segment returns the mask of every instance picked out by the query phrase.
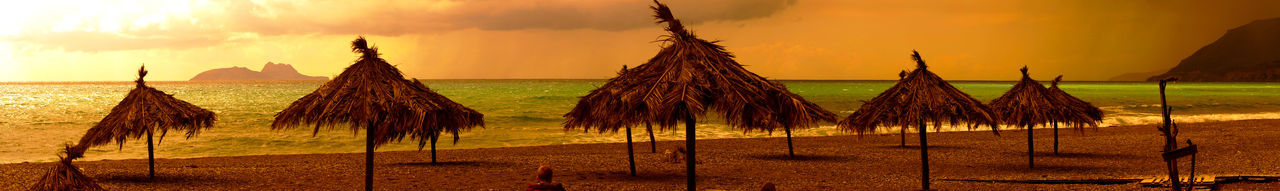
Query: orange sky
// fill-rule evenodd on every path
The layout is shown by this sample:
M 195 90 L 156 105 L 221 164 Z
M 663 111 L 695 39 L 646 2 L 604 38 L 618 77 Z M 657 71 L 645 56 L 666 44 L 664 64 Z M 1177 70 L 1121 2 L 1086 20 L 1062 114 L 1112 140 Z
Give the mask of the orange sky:
M 646 0 L 499 0 L 477 1 L 238 1 L 158 0 L 154 1 L 17 1 L 0 8 L 0 81 L 132 81 L 138 65 L 146 63 L 152 80 L 185 80 L 207 69 L 242 66 L 258 70 L 266 61 L 291 64 L 306 75 L 334 76 L 357 57 L 349 49 L 349 41 L 362 34 L 382 49 L 383 57 L 411 77 L 432 79 L 451 78 L 611 78 L 622 65 L 639 65 L 657 52 L 660 44 L 653 42 L 666 32 L 654 24 Z M 908 54 L 917 48 L 933 66 L 929 68 L 950 80 L 1016 80 L 1020 66 L 1028 65 L 1034 77 L 1044 80 L 1063 73 L 1067 80 L 1105 80 L 1124 73 L 1163 71 L 1228 30 L 1254 20 L 1280 17 L 1280 1 L 1156 1 L 1134 0 L 1108 1 L 970 1 L 717 0 L 667 1 L 677 16 L 702 38 L 720 40 L 749 70 L 774 79 L 895 79 L 898 70 L 912 68 Z

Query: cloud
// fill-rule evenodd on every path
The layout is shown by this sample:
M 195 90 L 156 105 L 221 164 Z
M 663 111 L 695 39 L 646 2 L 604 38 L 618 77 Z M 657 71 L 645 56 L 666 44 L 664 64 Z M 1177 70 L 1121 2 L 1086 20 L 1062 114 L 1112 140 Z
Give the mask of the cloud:
M 163 48 L 177 49 L 210 46 L 234 40 L 250 39 L 263 36 L 294 35 L 370 35 L 391 36 L 441 33 L 469 29 L 500 31 L 525 30 L 575 30 L 579 29 L 617 31 L 649 27 L 655 27 L 648 7 L 653 3 L 647 0 L 606 0 L 594 1 L 560 0 L 533 1 L 521 0 L 424 1 L 408 0 L 378 1 L 347 1 L 314 0 L 310 1 L 166 1 L 113 4 L 115 9 L 134 8 L 139 10 L 92 12 L 97 14 L 75 14 L 65 17 L 54 14 L 31 16 L 21 33 L 0 37 L 4 41 L 22 42 L 71 51 L 106 51 Z M 697 1 L 675 1 L 668 3 L 680 19 L 691 24 L 707 22 L 734 21 L 767 17 L 796 4 L 795 0 L 701 0 Z M 99 7 L 80 6 L 81 10 L 106 9 Z M 60 6 L 46 6 L 42 8 L 56 9 Z

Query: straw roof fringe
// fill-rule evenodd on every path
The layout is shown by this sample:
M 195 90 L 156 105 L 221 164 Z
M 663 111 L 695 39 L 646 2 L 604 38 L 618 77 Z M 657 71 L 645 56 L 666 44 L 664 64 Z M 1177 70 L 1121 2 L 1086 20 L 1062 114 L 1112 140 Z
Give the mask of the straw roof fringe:
M 859 109 L 838 123 L 837 127 L 847 132 L 854 132 L 859 134 L 874 133 L 880 126 L 890 126 L 902 128 L 914 127 L 919 131 L 926 130 L 919 123 L 932 124 L 934 129 L 939 130 L 943 124 L 963 125 L 971 130 L 976 129 L 980 125 L 987 125 L 992 127 L 992 131 L 998 135 L 994 113 L 980 101 L 971 97 L 957 89 L 935 74 L 927 70 L 927 65 L 918 52 L 913 50 L 912 58 L 917 64 L 917 68 L 907 74 L 894 85 L 869 101 L 865 101 Z
M 358 37 L 352 44 L 352 51 L 361 55 L 354 63 L 332 80 L 327 82 L 315 91 L 299 99 L 277 114 L 271 129 L 289 129 L 296 128 L 303 124 L 314 124 L 314 135 L 322 128 L 331 129 L 338 125 L 349 125 L 354 134 L 361 129 L 369 129 L 375 136 L 374 144 L 378 146 L 393 141 L 398 141 L 411 134 L 417 129 L 427 124 L 427 116 L 434 116 L 442 107 L 422 92 L 409 81 L 405 79 L 400 71 L 379 57 L 377 46 L 370 46 L 364 37 Z
M 101 187 L 91 178 L 85 175 L 76 167 L 72 163 L 73 160 L 82 156 L 86 147 L 82 146 L 70 146 L 68 145 L 63 153 L 67 156 L 59 156 L 60 160 L 54 163 L 52 167 L 47 171 L 45 175 L 41 176 L 32 187 L 27 190 L 36 191 L 89 191 L 106 190 Z
M 660 130 L 673 129 L 677 121 L 703 116 L 709 110 L 719 112 L 730 126 L 741 129 L 769 131 L 780 126 L 803 127 L 824 120 L 826 111 L 790 93 L 782 86 L 750 72 L 733 60 L 734 56 L 714 41 L 700 39 L 684 28 L 680 21 L 673 16 L 667 6 L 655 1 L 656 5 L 651 7 L 655 12 L 656 23 L 667 23 L 666 30 L 671 34 L 662 36 L 661 42 L 666 46 L 645 63 L 634 68 L 621 70 L 618 75 L 580 99 L 577 105 L 566 115 L 565 129 L 570 130 L 580 128 L 584 131 L 615 132 L 624 127 L 641 125 L 646 122 L 657 124 Z
M 1051 85 L 1048 89 L 1048 96 L 1061 106 L 1070 108 L 1072 112 L 1084 114 L 1083 116 L 1079 115 L 1068 115 L 1067 118 L 1057 119 L 1057 121 L 1066 125 L 1079 129 L 1085 126 L 1097 127 L 1099 122 L 1101 122 L 1104 116 L 1103 111 L 1099 108 L 1094 106 L 1090 103 L 1070 95 L 1058 87 L 1058 83 L 1062 80 L 1062 75 L 1058 75 L 1052 82 Z
M 145 85 L 143 78 L 148 74 L 144 67 L 140 67 L 136 86 L 101 121 L 90 129 L 86 133 L 80 140 L 78 146 L 89 147 L 105 144 L 113 140 L 122 146 L 126 140 L 139 138 L 149 131 L 159 131 L 161 143 L 168 130 L 185 131 L 187 139 L 199 133 L 201 129 L 211 128 L 216 119 L 215 113 L 175 98 L 171 95 Z
M 778 83 L 774 83 L 776 88 L 770 96 L 769 106 L 773 109 L 773 120 L 774 124 L 762 127 L 755 128 L 743 129 L 744 131 L 759 130 L 771 133 L 779 128 L 790 128 L 791 130 L 813 128 L 819 120 L 831 123 L 835 123 L 839 117 L 835 114 L 822 108 L 816 104 L 808 101 L 802 97 L 791 92 L 783 85 Z

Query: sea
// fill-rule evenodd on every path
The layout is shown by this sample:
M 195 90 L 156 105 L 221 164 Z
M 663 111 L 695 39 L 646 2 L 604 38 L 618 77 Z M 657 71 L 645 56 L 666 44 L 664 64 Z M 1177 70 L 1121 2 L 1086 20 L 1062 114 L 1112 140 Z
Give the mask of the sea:
M 364 151 L 363 133 L 343 127 L 313 133 L 313 129 L 272 130 L 269 126 L 275 114 L 292 102 L 322 85 L 322 81 L 300 82 L 148 82 L 150 86 L 217 113 L 215 126 L 187 140 L 182 133 L 170 133 L 156 147 L 156 157 L 165 158 L 324 153 L 356 153 Z M 606 80 L 426 80 L 426 84 L 437 92 L 485 114 L 486 126 L 460 134 L 461 139 L 454 145 L 448 138 L 439 142 L 438 149 L 487 148 L 571 144 L 625 142 L 625 133 L 605 133 L 563 130 L 563 114 L 570 110 L 581 96 L 602 85 Z M 134 85 L 130 82 L 69 82 L 65 83 L 0 83 L 0 163 L 13 163 L 54 161 L 63 145 L 76 141 L 111 110 Z M 1176 122 L 1184 123 L 1253 119 L 1280 119 L 1280 83 L 1177 83 L 1168 86 L 1167 95 Z M 1160 99 L 1156 82 L 1064 82 L 1059 86 L 1069 93 L 1101 108 L 1107 114 L 1100 128 L 1128 125 L 1154 125 L 1160 123 Z M 780 81 L 793 92 L 844 118 L 866 101 L 893 85 L 895 81 Z M 87 151 L 85 160 L 138 159 L 147 157 L 145 139 L 127 141 L 122 145 L 112 144 L 95 147 Z M 769 137 L 785 136 L 782 132 L 747 132 L 730 128 L 712 114 L 697 125 L 698 139 Z M 956 81 L 954 86 L 980 100 L 989 101 L 1011 88 L 1014 82 Z M 833 124 L 822 124 L 817 127 L 795 131 L 793 136 L 820 136 L 853 135 L 835 128 Z M 417 141 L 407 140 L 382 146 L 379 151 L 418 151 Z M 658 140 L 683 140 L 683 131 L 655 132 Z M 641 127 L 632 131 L 636 141 L 643 143 L 649 140 Z M 950 131 L 963 131 L 965 128 L 945 128 Z

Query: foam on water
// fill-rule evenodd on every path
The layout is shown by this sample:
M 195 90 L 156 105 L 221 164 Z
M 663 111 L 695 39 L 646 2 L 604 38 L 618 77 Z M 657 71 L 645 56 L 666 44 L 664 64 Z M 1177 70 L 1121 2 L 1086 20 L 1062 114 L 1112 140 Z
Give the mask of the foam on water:
M 179 132 L 166 137 L 156 148 L 157 158 L 176 158 L 247 155 L 363 152 L 363 135 L 342 127 L 313 134 L 310 128 L 276 131 L 269 129 L 274 114 L 302 96 L 315 90 L 323 82 L 243 82 L 221 83 L 199 82 L 153 82 L 148 84 L 182 99 L 218 113 L 218 120 L 214 127 L 191 139 L 183 139 Z M 604 80 L 432 80 L 424 82 L 438 92 L 485 114 L 487 128 L 463 133 L 458 144 L 452 145 L 450 140 L 441 141 L 439 149 L 482 148 L 586 143 L 623 142 L 626 137 L 621 134 L 562 130 L 563 114 L 575 105 L 578 97 L 603 84 Z M 0 163 L 56 160 L 56 153 L 63 144 L 75 141 L 101 118 L 134 86 L 130 82 L 111 83 L 0 84 Z M 1175 120 L 1182 123 L 1250 119 L 1280 119 L 1280 85 L 1273 83 L 1179 83 L 1169 87 L 1169 102 L 1174 108 Z M 1108 115 L 1101 126 L 1156 124 L 1160 122 L 1158 92 L 1154 83 L 1089 83 L 1068 82 L 1061 84 L 1064 90 L 1102 108 Z M 860 106 L 863 100 L 869 100 L 892 85 L 893 81 L 784 81 L 790 90 L 844 117 Z M 729 128 L 712 113 L 699 121 L 698 134 L 699 139 L 718 138 L 781 137 L 782 133 L 745 132 Z M 86 154 L 88 160 L 146 158 L 145 141 L 131 140 L 122 146 L 110 145 L 92 148 Z M 1010 88 L 1013 82 L 952 82 L 956 87 L 980 100 L 991 100 Z M 829 123 L 817 127 L 793 132 L 795 136 L 849 135 Z M 417 142 L 407 141 L 381 146 L 378 151 L 417 150 Z M 656 133 L 658 140 L 683 140 L 683 131 L 669 131 Z M 648 142 L 643 126 L 632 129 L 636 142 Z M 945 127 L 943 131 L 964 131 L 963 127 Z

